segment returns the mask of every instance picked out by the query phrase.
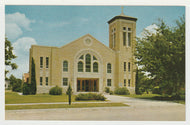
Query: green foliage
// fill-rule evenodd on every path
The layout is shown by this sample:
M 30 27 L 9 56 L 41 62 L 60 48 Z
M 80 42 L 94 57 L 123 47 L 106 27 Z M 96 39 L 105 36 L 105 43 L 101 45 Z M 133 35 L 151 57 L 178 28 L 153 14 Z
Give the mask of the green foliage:
M 161 90 L 160 90 L 159 86 L 157 86 L 153 88 L 152 93 L 153 94 L 161 94 Z
M 78 94 L 75 99 L 76 100 L 81 100 L 85 101 L 90 100 L 101 100 L 102 101 L 106 100 L 106 96 L 105 98 L 102 94 L 90 93 L 86 93 L 88 94 Z
M 137 38 L 136 52 L 137 64 L 142 67 L 141 69 L 142 71 L 150 73 L 149 76 L 152 81 L 151 83 L 155 86 L 159 86 L 161 93 L 170 94 L 175 93 L 175 95 L 179 95 L 179 93 L 180 89 L 185 87 L 185 18 L 183 17 L 176 21 L 177 26 L 175 27 L 170 27 L 166 25 L 164 21 L 161 20 L 158 25 L 157 31 L 156 34 L 151 34 L 150 32 L 146 31 L 146 36 L 142 38 Z
M 110 88 L 109 87 L 105 87 L 105 92 L 108 93 L 110 92 Z
M 12 87 L 12 91 L 19 92 L 23 91 L 22 90 L 22 80 L 20 79 L 16 79 L 16 82 L 14 82 Z
M 32 92 L 29 92 L 33 95 L 37 94 L 36 93 L 36 79 L 35 72 L 36 74 L 35 69 L 35 65 L 34 60 L 32 57 L 32 61 L 31 72 L 31 86 L 30 84 L 31 88 L 30 91 Z
M 12 75 L 9 77 L 9 78 L 11 89 L 12 87 L 12 91 L 19 92 L 23 91 L 22 90 L 22 80 L 20 79 L 18 79 Z
M 30 93 L 30 87 L 31 89 L 30 84 L 26 83 L 24 83 L 23 86 L 23 88 L 22 92 L 23 90 L 23 95 L 29 95 Z
M 62 88 L 57 86 L 53 87 L 52 87 L 49 92 L 50 95 L 62 95 Z
M 69 105 L 71 105 L 71 101 L 72 89 L 70 83 L 69 86 L 66 92 L 67 96 L 68 94 L 69 101 Z
M 114 91 L 115 94 L 120 95 L 130 95 L 130 94 L 129 90 L 125 87 L 121 87 L 123 88 L 116 88 Z
M 112 95 L 113 95 L 113 91 L 110 91 L 109 94 Z
M 5 66 L 7 67 L 11 67 L 12 71 L 13 70 L 17 69 L 18 65 L 17 67 L 16 63 L 12 63 L 11 61 L 17 57 L 13 54 L 13 48 L 10 41 L 6 38 L 5 39 Z M 6 80 L 8 78 L 6 76 L 9 71 L 7 70 L 5 70 L 5 76 Z

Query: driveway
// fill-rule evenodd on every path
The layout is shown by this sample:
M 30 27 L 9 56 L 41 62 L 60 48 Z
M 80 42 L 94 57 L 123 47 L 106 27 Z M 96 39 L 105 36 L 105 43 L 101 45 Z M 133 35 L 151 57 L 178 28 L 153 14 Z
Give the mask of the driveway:
M 110 102 L 121 102 L 130 105 L 129 107 L 108 107 L 86 108 L 73 108 L 51 109 L 41 109 L 19 110 L 6 110 L 5 112 L 5 116 L 6 120 L 81 120 L 110 121 L 184 121 L 185 119 L 185 105 L 171 102 L 161 101 L 156 101 L 126 97 L 119 96 L 113 95 L 105 95 Z

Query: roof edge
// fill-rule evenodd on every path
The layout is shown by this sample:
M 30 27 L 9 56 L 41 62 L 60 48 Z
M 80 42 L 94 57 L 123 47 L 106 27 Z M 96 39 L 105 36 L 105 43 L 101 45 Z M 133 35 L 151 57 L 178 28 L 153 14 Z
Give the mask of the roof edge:
M 124 19 L 134 21 L 136 22 L 137 20 L 138 19 L 134 17 L 124 16 L 119 15 L 112 18 L 112 19 L 108 21 L 108 24 L 112 23 L 114 20 L 119 19 Z

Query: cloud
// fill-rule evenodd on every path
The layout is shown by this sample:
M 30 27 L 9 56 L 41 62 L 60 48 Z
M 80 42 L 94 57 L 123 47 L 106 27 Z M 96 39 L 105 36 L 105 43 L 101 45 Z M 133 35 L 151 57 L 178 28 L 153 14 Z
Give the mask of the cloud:
M 18 12 L 11 14 L 7 14 L 5 15 L 6 31 L 6 35 L 7 35 L 9 39 L 13 40 L 17 38 L 21 35 L 22 35 L 23 32 L 21 31 L 24 29 L 29 31 L 33 30 L 30 28 L 30 24 L 33 23 L 35 23 L 35 20 L 31 20 L 26 17 L 25 14 L 22 14 Z
M 150 25 L 145 28 L 144 29 L 141 33 L 140 35 L 142 35 L 140 37 L 142 38 L 148 36 L 153 35 L 151 34 L 156 34 L 157 33 L 156 29 L 157 31 L 158 27 L 156 24 L 151 24 L 153 25 Z M 148 30 L 148 34 L 147 32 Z
M 20 52 L 18 53 L 23 52 L 29 52 L 29 50 L 31 46 L 32 45 L 36 45 L 37 43 L 34 38 L 28 37 L 23 37 L 17 40 L 17 41 L 13 43 L 14 51 L 15 52 L 17 53 Z
M 25 14 L 22 14 L 18 12 L 11 14 L 6 14 L 5 19 L 6 19 L 6 23 L 10 24 L 11 23 L 15 23 L 19 26 L 24 28 L 25 29 L 30 31 L 31 30 L 30 25 L 30 24 L 35 22 L 35 20 L 31 20 L 26 17 Z
M 5 25 L 6 29 L 6 32 L 5 30 L 7 37 L 8 35 L 8 38 L 12 40 L 13 39 L 15 39 L 19 36 L 23 34 L 21 33 L 23 33 L 21 29 L 18 25 L 14 23 L 9 23 L 11 24 L 7 24 Z
M 32 45 L 36 45 L 37 43 L 34 38 L 28 37 L 22 37 L 12 44 L 13 48 L 14 48 L 13 51 L 13 53 L 18 57 L 12 61 L 18 65 L 18 69 L 14 70 L 11 71 L 9 75 L 12 74 L 16 77 L 18 78 L 22 78 L 22 74 L 25 73 L 27 73 L 29 70 L 29 50 L 31 46 Z

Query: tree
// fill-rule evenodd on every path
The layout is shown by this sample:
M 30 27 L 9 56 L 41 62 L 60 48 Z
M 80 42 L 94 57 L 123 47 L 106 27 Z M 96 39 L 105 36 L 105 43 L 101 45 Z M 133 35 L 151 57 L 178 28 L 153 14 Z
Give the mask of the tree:
M 23 95 L 29 95 L 31 90 L 30 91 L 30 87 L 31 89 L 30 84 L 26 83 L 24 83 L 23 86 L 22 92 L 23 90 Z
M 159 87 L 162 92 L 162 93 L 179 95 L 179 93 L 180 89 L 185 87 L 185 18 L 181 16 L 180 20 L 176 20 L 177 26 L 175 27 L 170 27 L 165 24 L 163 20 L 160 20 L 157 30 L 156 34 L 151 34 L 150 32 L 146 31 L 146 36 L 142 38 L 137 38 L 136 55 L 137 60 L 137 64 L 142 66 L 142 71 L 150 73 L 149 76 L 152 80 L 155 85 L 159 86 Z
M 10 67 L 11 67 L 12 70 L 14 70 L 18 68 L 19 67 L 15 64 L 17 63 L 12 63 L 11 61 L 17 57 L 13 54 L 13 48 L 10 41 L 5 37 L 5 66 Z M 6 76 L 9 71 L 6 69 L 5 72 L 5 79 L 7 79 L 7 77 Z
M 13 75 L 12 74 L 9 78 L 11 88 L 13 85 L 16 81 L 16 77 Z
M 33 95 L 36 94 L 36 82 L 35 69 L 35 65 L 34 60 L 32 57 L 32 61 L 31 72 L 31 85 L 30 83 L 31 88 L 30 91 L 32 92 L 29 92 Z
M 12 87 L 12 91 L 19 92 L 21 92 L 22 88 L 22 80 L 17 78 L 13 75 L 12 74 L 9 78 L 11 89 Z
M 69 101 L 69 105 L 71 105 L 71 101 L 72 89 L 70 83 L 66 93 L 68 95 Z
M 139 69 L 137 69 L 136 74 L 136 85 L 135 90 L 136 94 L 142 94 L 144 92 L 148 93 L 147 94 L 151 91 L 153 87 L 152 84 L 152 80 L 146 76 L 144 72 L 143 72 Z
M 22 90 L 22 80 L 20 79 L 16 79 L 16 82 L 14 84 L 13 82 L 12 91 L 18 92 L 21 92 Z

